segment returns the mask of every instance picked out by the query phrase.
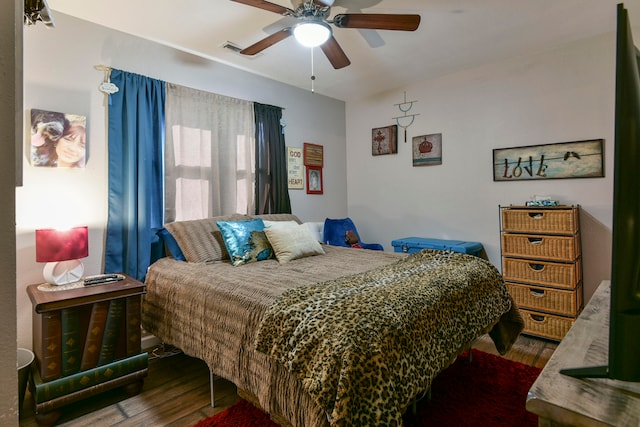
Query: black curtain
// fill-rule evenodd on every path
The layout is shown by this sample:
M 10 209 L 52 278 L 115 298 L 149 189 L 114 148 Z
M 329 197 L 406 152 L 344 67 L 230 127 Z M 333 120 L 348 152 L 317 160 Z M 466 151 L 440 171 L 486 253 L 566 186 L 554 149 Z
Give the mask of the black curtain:
M 254 103 L 255 124 L 256 132 L 255 138 L 256 144 L 256 169 L 255 186 L 256 214 L 291 213 L 291 207 L 288 189 L 287 164 L 285 140 L 281 124 L 282 108 L 258 103 Z

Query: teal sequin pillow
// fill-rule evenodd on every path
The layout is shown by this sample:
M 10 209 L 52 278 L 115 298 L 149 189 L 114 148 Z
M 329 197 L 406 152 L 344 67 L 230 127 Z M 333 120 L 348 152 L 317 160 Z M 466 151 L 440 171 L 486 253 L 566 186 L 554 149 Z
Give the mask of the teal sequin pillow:
M 222 235 L 224 243 L 229 254 L 232 264 L 236 266 L 268 259 L 274 258 L 274 253 L 272 248 L 268 241 L 264 232 L 264 223 L 262 219 L 255 219 L 243 221 L 217 221 L 216 223 Z

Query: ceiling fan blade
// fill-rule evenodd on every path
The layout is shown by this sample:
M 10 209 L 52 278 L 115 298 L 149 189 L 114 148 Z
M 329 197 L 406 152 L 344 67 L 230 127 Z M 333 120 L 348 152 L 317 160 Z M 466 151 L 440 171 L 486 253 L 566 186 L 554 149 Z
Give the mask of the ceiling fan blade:
M 372 29 L 381 30 L 415 31 L 418 27 L 421 19 L 420 15 L 404 14 L 371 14 L 364 13 L 360 14 L 338 14 L 333 18 L 333 22 L 337 27 L 342 28 Z
M 287 38 L 292 35 L 291 28 L 285 28 L 273 34 L 272 34 L 248 47 L 240 51 L 241 54 L 248 55 L 254 55 L 279 42 Z
M 290 9 L 277 4 L 262 0 L 230 0 L 232 1 L 243 4 L 251 6 L 283 15 L 294 12 Z
M 340 69 L 350 65 L 350 61 L 337 41 L 332 35 L 325 43 L 320 46 L 322 50 L 332 65 L 336 69 Z

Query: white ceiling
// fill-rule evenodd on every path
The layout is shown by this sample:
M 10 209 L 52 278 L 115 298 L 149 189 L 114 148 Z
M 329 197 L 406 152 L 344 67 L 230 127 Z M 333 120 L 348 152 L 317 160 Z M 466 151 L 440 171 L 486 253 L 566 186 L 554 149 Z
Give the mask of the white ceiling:
M 333 69 L 319 48 L 313 50 L 315 92 L 345 101 L 408 85 L 488 62 L 539 52 L 584 38 L 615 31 L 617 0 L 335 0 L 330 17 L 338 13 L 409 13 L 422 15 L 420 27 L 414 32 L 344 29 L 334 28 L 334 35 L 351 61 L 351 66 L 338 70 Z M 222 47 L 227 40 L 243 48 L 290 24 L 292 19 L 270 12 L 227 0 L 47 0 L 55 22 L 55 13 L 60 12 L 160 43 L 302 88 L 311 89 L 311 51 L 299 45 L 292 37 L 270 47 L 254 57 L 246 57 Z M 640 0 L 629 0 L 625 3 L 635 28 L 640 22 Z M 270 0 L 283 6 L 292 8 L 290 0 Z

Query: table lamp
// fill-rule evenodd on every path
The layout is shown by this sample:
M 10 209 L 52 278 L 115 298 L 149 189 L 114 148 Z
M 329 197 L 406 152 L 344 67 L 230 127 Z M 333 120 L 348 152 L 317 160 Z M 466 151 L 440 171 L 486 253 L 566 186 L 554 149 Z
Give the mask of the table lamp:
M 83 262 L 78 258 L 83 258 L 88 256 L 88 226 L 82 226 L 64 230 L 50 229 L 39 229 L 35 230 L 36 240 L 36 262 L 46 262 L 43 272 L 44 279 L 51 284 L 62 285 L 78 281 L 83 277 L 84 269 Z

